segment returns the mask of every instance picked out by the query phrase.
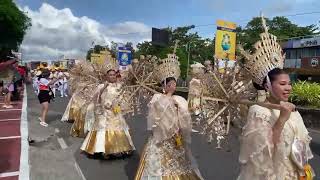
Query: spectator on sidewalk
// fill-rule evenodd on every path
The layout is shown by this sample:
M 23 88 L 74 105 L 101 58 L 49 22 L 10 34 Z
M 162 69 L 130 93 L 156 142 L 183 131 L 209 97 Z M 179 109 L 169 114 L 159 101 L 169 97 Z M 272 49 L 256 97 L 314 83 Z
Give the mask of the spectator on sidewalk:
M 13 76 L 12 76 L 9 78 L 10 80 L 4 84 L 4 86 L 3 90 L 2 90 L 5 95 L 4 99 L 4 103 L 3 108 L 13 108 L 13 106 L 11 104 L 11 100 L 12 94 L 14 90 Z
M 45 69 L 40 76 L 38 80 L 39 80 L 39 91 L 40 89 L 38 96 L 39 101 L 42 107 L 41 113 L 41 117 L 39 117 L 40 123 L 41 126 L 47 127 L 48 125 L 46 122 L 46 118 L 48 111 L 50 101 L 53 97 L 53 94 L 50 88 L 50 86 L 54 84 L 58 79 L 49 80 L 50 75 L 50 71 L 46 69 Z

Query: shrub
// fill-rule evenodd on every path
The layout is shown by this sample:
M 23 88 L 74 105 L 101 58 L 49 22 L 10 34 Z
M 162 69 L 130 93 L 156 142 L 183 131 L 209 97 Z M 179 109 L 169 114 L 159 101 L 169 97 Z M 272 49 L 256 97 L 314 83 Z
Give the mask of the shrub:
M 297 105 L 315 108 L 320 108 L 320 84 L 316 83 L 313 83 L 305 81 L 298 81 L 298 82 L 293 84 L 292 88 L 292 92 L 289 100 Z

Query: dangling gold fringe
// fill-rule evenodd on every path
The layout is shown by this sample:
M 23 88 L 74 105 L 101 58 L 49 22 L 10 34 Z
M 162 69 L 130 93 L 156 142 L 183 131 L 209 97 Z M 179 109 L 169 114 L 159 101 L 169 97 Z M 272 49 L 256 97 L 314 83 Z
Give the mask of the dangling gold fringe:
M 195 173 L 195 171 L 190 172 L 192 173 L 179 174 L 175 175 L 163 176 L 162 175 L 161 180 L 201 180 L 199 176 Z M 142 153 L 142 154 L 137 172 L 135 178 L 135 180 L 141 180 L 142 178 L 145 166 L 146 158 L 146 149 L 148 145 L 149 144 L 146 144 Z M 171 160 L 174 158 L 176 158 L 172 156 L 174 155 L 167 152 L 164 157 L 163 156 L 161 160 L 161 164 L 168 164 L 167 161 Z M 177 148 L 181 148 L 181 146 L 176 144 L 176 138 L 177 136 L 181 136 L 180 135 L 179 133 L 178 135 L 166 141 L 170 141 L 170 143 L 175 144 L 176 147 L 177 145 Z M 181 159 L 179 158 L 175 160 L 180 162 L 178 163 L 184 163 L 181 161 L 185 161 L 185 159 Z M 169 168 L 168 166 L 167 168 Z
M 124 153 L 128 153 L 134 150 L 134 147 L 131 146 L 129 138 L 123 130 L 121 131 L 115 131 L 107 130 L 105 133 L 105 143 L 104 141 L 105 150 L 104 154 L 106 155 L 110 155 Z M 98 131 L 90 131 L 88 135 L 88 141 L 84 151 L 90 154 L 94 154 L 95 152 L 97 139 L 97 135 Z
M 145 164 L 146 160 L 145 161 L 146 155 L 146 153 L 147 143 L 144 147 L 143 152 L 142 150 L 142 155 L 140 160 L 139 165 L 135 178 L 135 180 L 141 180 L 144 168 L 145 168 Z
M 72 109 L 72 111 L 70 110 L 72 113 L 72 117 L 74 120 L 74 122 L 71 128 L 70 132 L 71 136 L 76 137 L 80 137 L 84 138 L 85 137 L 84 126 L 84 122 L 85 122 L 84 118 L 84 114 L 82 114 L 81 109 Z

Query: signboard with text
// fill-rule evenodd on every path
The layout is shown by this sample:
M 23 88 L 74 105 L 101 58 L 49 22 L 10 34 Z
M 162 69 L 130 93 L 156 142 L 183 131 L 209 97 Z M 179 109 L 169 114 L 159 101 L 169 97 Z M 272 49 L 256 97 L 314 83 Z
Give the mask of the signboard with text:
M 130 64 L 131 64 L 132 56 L 131 48 L 123 47 L 119 47 L 118 50 L 117 58 L 119 62 L 119 65 L 122 66 L 126 66 Z
M 215 56 L 219 59 L 225 59 L 234 60 L 236 59 L 235 55 L 236 47 L 236 31 L 235 33 L 236 28 L 236 24 L 231 22 L 220 20 L 219 20 L 215 23 L 217 24 L 217 28 L 215 40 Z
M 295 48 L 311 47 L 314 46 L 320 46 L 320 37 L 316 37 L 312 38 L 304 39 L 293 41 L 293 43 L 292 47 Z

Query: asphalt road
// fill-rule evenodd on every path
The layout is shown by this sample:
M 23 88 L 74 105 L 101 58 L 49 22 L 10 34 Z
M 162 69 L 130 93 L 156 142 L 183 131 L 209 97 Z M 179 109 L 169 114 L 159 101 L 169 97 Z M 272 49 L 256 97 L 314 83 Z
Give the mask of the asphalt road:
M 56 136 L 63 139 L 68 147 L 71 148 L 75 162 L 78 164 L 86 180 L 133 180 L 139 161 L 141 151 L 143 148 L 147 138 L 146 125 L 146 119 L 144 114 L 137 115 L 131 119 L 126 119 L 131 128 L 131 135 L 137 150 L 135 154 L 129 158 L 112 160 L 103 160 L 87 157 L 87 155 L 83 153 L 79 149 L 83 140 L 79 138 L 74 138 L 69 135 L 69 132 L 71 125 L 70 123 L 63 123 L 59 121 L 63 113 L 68 102 L 68 98 L 57 98 L 56 101 L 51 104 L 48 121 L 50 128 L 59 129 L 59 133 L 56 133 Z M 192 152 L 198 163 L 200 171 L 206 180 L 235 180 L 239 172 L 238 156 L 239 150 L 239 146 L 238 137 L 241 130 L 233 129 L 231 134 L 223 145 L 224 149 L 216 149 L 214 144 L 208 144 L 203 136 L 194 133 L 192 137 Z M 311 145 L 315 158 L 310 162 L 319 176 L 320 174 L 320 133 L 314 132 L 310 132 L 314 140 Z M 48 139 L 44 145 L 38 144 L 37 147 L 47 147 L 51 142 L 53 147 L 58 147 L 57 142 L 53 139 Z M 37 107 L 37 101 L 33 98 L 28 102 L 28 106 L 32 108 Z M 33 96 L 32 92 L 28 91 L 28 95 Z M 320 176 L 316 178 L 320 180 Z

